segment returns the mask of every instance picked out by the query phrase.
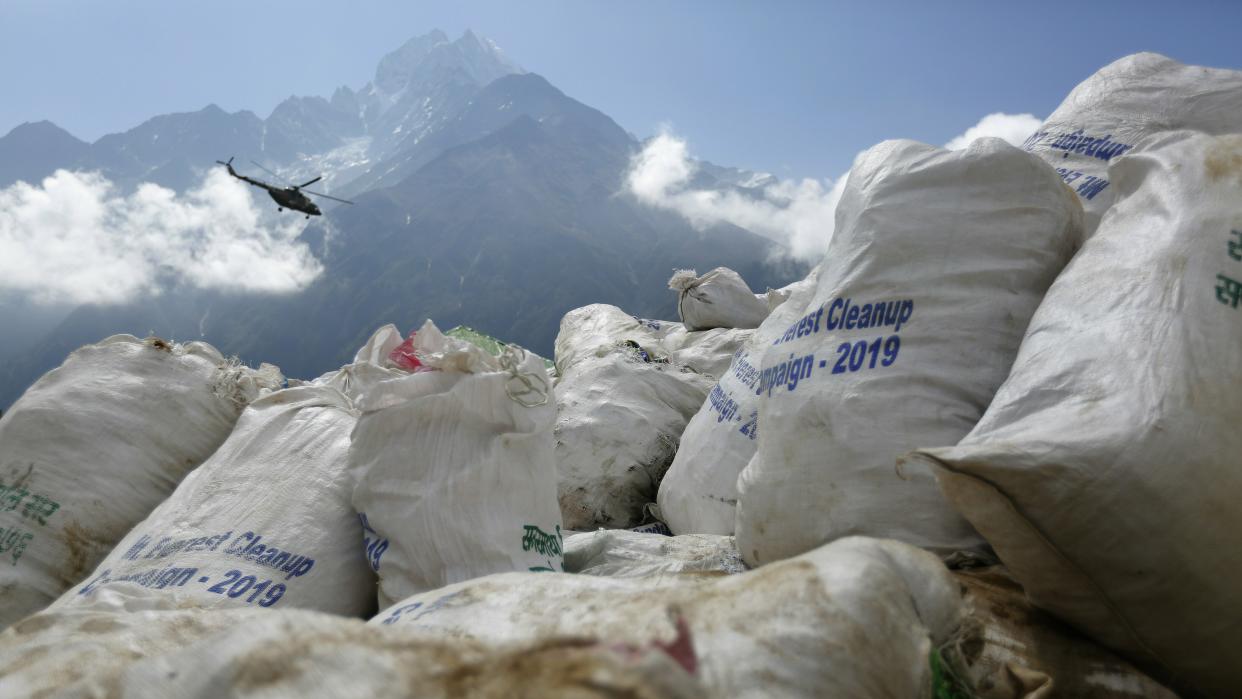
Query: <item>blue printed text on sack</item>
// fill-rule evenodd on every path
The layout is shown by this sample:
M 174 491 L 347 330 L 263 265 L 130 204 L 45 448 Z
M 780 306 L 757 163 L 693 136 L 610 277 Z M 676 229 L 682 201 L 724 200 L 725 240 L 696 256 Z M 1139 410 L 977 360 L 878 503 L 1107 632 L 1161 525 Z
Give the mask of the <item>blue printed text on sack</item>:
M 897 333 L 912 318 L 915 304 L 912 299 L 873 302 L 858 304 L 848 297 L 838 297 L 816 309 L 789 326 L 785 333 L 775 339 L 772 344 L 777 345 L 823 331 L 849 330 L 890 327 Z

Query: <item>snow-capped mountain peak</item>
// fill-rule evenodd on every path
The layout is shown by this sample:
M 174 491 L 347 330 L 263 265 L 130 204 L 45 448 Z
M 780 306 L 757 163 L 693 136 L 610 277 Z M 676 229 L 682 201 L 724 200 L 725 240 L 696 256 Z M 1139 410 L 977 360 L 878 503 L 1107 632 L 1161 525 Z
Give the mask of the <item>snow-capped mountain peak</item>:
M 479 88 L 504 75 L 525 72 L 506 58 L 493 41 L 480 38 L 468 29 L 459 39 L 450 42 L 443 32 L 435 30 L 425 35 L 412 38 L 396 50 L 384 56 L 377 67 L 375 77 L 367 91 L 377 95 L 399 99 L 400 94 L 440 79 L 447 73 L 460 73 Z
M 458 111 L 474 93 L 495 80 L 506 75 L 525 72 L 506 58 L 496 45 L 468 30 L 457 40 L 451 42 L 443 32 L 437 30 L 410 40 L 383 58 L 377 67 L 375 79 L 356 94 L 360 114 L 367 134 L 371 136 L 370 157 L 376 161 L 389 157 L 406 142 L 416 142 L 437 124 Z

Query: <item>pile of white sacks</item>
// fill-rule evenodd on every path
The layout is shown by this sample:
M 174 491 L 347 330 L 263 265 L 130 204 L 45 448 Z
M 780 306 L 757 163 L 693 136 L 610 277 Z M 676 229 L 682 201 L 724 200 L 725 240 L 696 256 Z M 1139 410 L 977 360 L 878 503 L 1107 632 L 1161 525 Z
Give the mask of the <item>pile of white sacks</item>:
M 227 697 L 976 697 L 980 698 L 1232 696 L 1242 684 L 1235 648 L 1242 643 L 1242 533 L 1234 503 L 1242 482 L 1242 73 L 1185 66 L 1143 53 L 1117 61 L 1080 85 L 1021 150 L 990 138 L 955 152 L 907 141 L 883 142 L 858 157 L 843 192 L 828 253 L 804 280 L 756 295 L 733 270 L 673 273 L 680 322 L 639 319 L 614 306 L 588 305 L 564 316 L 550 373 L 543 359 L 512 345 L 489 351 L 427 324 L 404 338 L 393 325 L 378 329 L 347 366 L 310 381 L 286 380 L 275 367 L 245 368 L 206 345 L 117 336 L 79 350 L 37 383 L 0 419 L 0 629 L 0 696 Z

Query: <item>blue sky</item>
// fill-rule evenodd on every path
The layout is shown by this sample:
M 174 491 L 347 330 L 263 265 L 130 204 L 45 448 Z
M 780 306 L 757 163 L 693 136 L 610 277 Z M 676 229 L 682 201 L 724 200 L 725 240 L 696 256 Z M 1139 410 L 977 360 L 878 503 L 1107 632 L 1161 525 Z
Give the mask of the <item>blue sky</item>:
M 665 122 L 688 141 L 694 154 L 718 163 L 771 171 L 784 177 L 834 177 L 847 169 L 855 153 L 887 137 L 910 137 L 939 145 L 994 111 L 1047 115 L 1074 85 L 1099 67 L 1125 54 L 1150 49 L 1190 63 L 1242 69 L 1242 3 L 1048 2 L 1026 4 L 986 2 L 652 2 L 641 0 L 602 2 L 344 2 L 109 0 L 0 0 L 0 134 L 26 120 L 50 119 L 86 140 L 131 127 L 156 114 L 199 109 L 212 101 L 229 110 L 250 109 L 264 117 L 288 94 L 328 94 L 340 83 L 358 88 L 371 77 L 378 58 L 410 37 L 439 27 L 455 38 L 467 27 L 496 41 L 517 64 L 544 76 L 573 97 L 600 109 L 638 136 L 650 136 Z

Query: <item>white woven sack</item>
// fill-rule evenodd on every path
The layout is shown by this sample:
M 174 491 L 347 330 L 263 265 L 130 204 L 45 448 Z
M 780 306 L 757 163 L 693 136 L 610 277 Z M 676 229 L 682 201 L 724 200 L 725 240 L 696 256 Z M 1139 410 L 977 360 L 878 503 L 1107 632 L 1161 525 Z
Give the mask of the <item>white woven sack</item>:
M 756 362 L 761 425 L 757 452 L 738 479 L 737 542 L 747 564 L 757 565 L 792 556 L 844 535 L 890 537 L 943 553 L 982 546 L 979 536 L 944 500 L 929 469 L 895 467 L 898 456 L 919 445 L 953 445 L 972 428 L 1008 372 L 1027 323 L 1050 284 L 1068 260 L 1081 233 L 1081 207 L 1045 162 L 998 139 L 979 139 L 964 150 L 951 151 L 910 141 L 886 141 L 858 156 L 836 211 L 836 231 L 822 266 L 815 295 L 785 331 L 770 342 Z
M 769 313 L 767 295 L 755 295 L 737 272 L 729 268 L 719 267 L 700 277 L 694 270 L 677 270 L 669 281 L 669 288 L 678 292 L 678 313 L 687 330 L 706 330 L 714 328 L 756 328 Z
M 1109 173 L 1119 197 L 1096 232 L 1053 286 L 1030 325 L 1010 376 L 977 426 L 957 446 L 926 451 L 947 496 L 990 542 L 1034 603 L 1049 610 L 1141 664 L 1163 667 L 1174 679 L 1207 695 L 1230 696 L 1241 686 L 1242 606 L 1242 520 L 1235 496 L 1242 491 L 1242 390 L 1242 145 L 1242 137 L 1175 132 L 1151 138 L 1114 164 Z
M 369 626 L 358 620 L 305 610 L 205 609 L 179 597 L 179 593 L 152 597 L 144 587 L 113 585 L 87 603 L 40 612 L 0 636 L 0 697 L 107 697 L 118 699 L 273 697 L 459 698 L 558 697 L 564 699 L 631 697 L 635 699 L 705 699 L 706 694 L 693 675 L 693 647 L 653 644 L 629 646 L 575 636 L 506 646 L 432 636 L 408 629 Z
M 661 517 L 675 534 L 701 534 L 730 535 L 734 532 L 737 477 L 754 453 L 759 432 L 758 398 L 755 394 L 759 375 L 753 364 L 755 354 L 774 339 L 800 312 L 815 291 L 815 269 L 803 280 L 782 289 L 789 298 L 774 310 L 734 354 L 727 370 L 723 372 L 685 428 L 675 457 L 659 486 L 657 501 Z
M 643 522 L 645 505 L 654 502 L 658 487 L 676 452 L 682 431 L 705 397 L 712 379 L 672 364 L 646 361 L 636 352 L 619 348 L 601 357 L 591 357 L 572 366 L 559 380 L 555 390 L 557 413 L 554 433 L 558 499 L 566 527 L 572 530 L 633 527 Z
M 936 557 L 898 542 L 855 538 L 839 541 L 798 558 L 737 575 L 640 578 L 613 578 L 566 574 L 533 575 L 516 573 L 497 575 L 408 598 L 377 615 L 370 624 L 402 626 L 458 638 L 521 642 L 572 634 L 640 644 L 674 639 L 679 618 L 688 627 L 699 662 L 699 674 L 712 696 L 746 698 L 858 697 L 931 698 L 932 692 L 931 652 L 950 639 L 962 613 L 956 584 Z
M 175 592 L 165 595 L 150 595 L 147 589 L 132 583 L 122 583 L 105 589 L 84 603 L 49 608 L 19 622 L 0 634 L 0 696 L 7 698 L 44 697 L 119 697 L 118 682 L 127 668 L 139 661 L 172 652 L 237 626 L 253 616 L 272 614 L 256 607 L 229 609 L 204 609 Z
M 278 386 L 282 379 L 274 366 L 256 372 L 226 361 L 214 348 L 199 342 L 177 345 L 153 338 L 146 341 L 119 334 L 72 352 L 62 365 L 41 377 L 0 419 L 0 600 L 0 629 L 42 608 L 84 577 L 129 530 L 169 495 L 183 476 L 212 454 L 228 435 L 245 404 L 266 387 Z
M 352 616 L 366 615 L 374 606 L 375 578 L 360 547 L 362 528 L 351 504 L 353 486 L 347 476 L 349 443 L 356 418 L 346 397 L 331 387 L 303 386 L 273 393 L 249 405 L 226 442 L 142 523 L 136 526 L 86 580 L 65 594 L 56 605 L 81 603 L 111 586 L 126 582 L 141 586 L 155 596 L 175 592 L 199 606 L 299 607 Z
M 671 348 L 663 343 L 671 337 L 683 338 L 686 334 L 681 324 L 635 318 L 612 306 L 597 304 L 570 311 L 562 320 L 556 343 L 556 361 L 560 374 L 556 388 L 558 416 L 554 433 L 558 468 L 558 497 L 567 529 L 582 529 L 630 527 L 644 521 L 646 505 L 654 501 L 656 489 L 674 454 L 683 428 L 706 394 L 710 379 L 670 360 Z
M 703 686 L 674 657 L 681 648 L 667 649 L 658 644 L 626 646 L 576 635 L 533 643 L 500 645 L 433 635 L 402 628 L 367 626 L 360 621 L 289 609 L 247 620 L 228 632 L 216 634 L 171 653 L 153 656 L 132 664 L 111 686 L 107 696 L 122 699 L 299 699 L 314 697 L 373 699 L 618 699 L 707 699 Z
M 358 404 L 362 412 L 353 435 L 349 461 L 356 484 L 352 502 L 364 520 L 366 554 L 380 575 L 379 598 L 382 606 L 414 593 L 491 573 L 515 570 L 561 570 L 561 518 L 556 499 L 556 474 L 551 435 L 555 412 L 547 370 L 539 357 L 514 347 L 497 358 L 472 344 L 443 336 L 430 320 L 415 335 L 414 351 L 427 370 L 384 381 L 367 391 Z
M 1117 188 L 1111 185 L 1107 171 L 1110 161 L 1134 150 L 1141 139 L 1166 130 L 1191 129 L 1216 134 L 1242 132 L 1242 72 L 1185 65 L 1159 54 L 1145 52 L 1127 56 L 1107 65 L 1075 87 L 1037 132 L 1028 138 L 1023 147 L 1048 161 L 1082 200 L 1085 212 L 1084 232 L 1088 237 L 1096 230 L 1102 216 L 1117 196 Z

